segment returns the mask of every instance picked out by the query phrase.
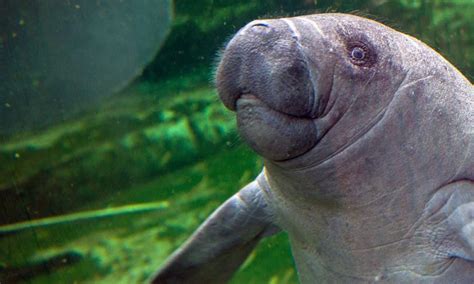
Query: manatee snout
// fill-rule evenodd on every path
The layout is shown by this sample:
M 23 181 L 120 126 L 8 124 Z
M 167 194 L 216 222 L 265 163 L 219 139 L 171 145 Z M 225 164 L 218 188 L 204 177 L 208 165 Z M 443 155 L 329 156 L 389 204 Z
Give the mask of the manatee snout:
M 236 103 L 242 94 L 251 93 L 271 108 L 279 112 L 299 117 L 313 117 L 314 101 L 315 95 L 310 72 L 307 65 L 306 58 L 299 45 L 297 37 L 284 21 L 278 20 L 252 21 L 239 31 L 227 45 L 217 71 L 217 88 L 220 96 L 225 105 L 232 110 L 236 110 Z
M 316 142 L 317 132 L 313 119 L 318 108 L 315 104 L 315 88 L 305 55 L 298 41 L 298 37 L 285 21 L 279 20 L 253 21 L 239 31 L 228 44 L 218 67 L 216 77 L 217 88 L 220 98 L 228 108 L 237 112 L 237 123 L 241 135 L 257 153 L 271 160 L 284 160 L 296 157 L 304 153 L 314 146 Z

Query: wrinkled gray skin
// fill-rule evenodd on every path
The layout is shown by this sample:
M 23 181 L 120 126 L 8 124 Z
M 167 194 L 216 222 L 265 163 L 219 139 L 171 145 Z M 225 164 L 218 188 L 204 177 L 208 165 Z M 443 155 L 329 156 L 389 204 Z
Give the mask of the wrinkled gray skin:
M 474 90 L 472 84 L 449 63 L 429 47 L 417 40 L 373 21 L 351 15 L 337 14 L 322 14 L 291 18 L 253 21 L 239 31 L 227 46 L 217 71 L 218 92 L 225 105 L 236 112 L 239 131 L 252 148 L 265 159 L 265 167 L 260 176 L 223 204 L 163 266 L 153 279 L 154 283 L 221 283 L 227 281 L 259 240 L 282 229 L 288 233 L 301 283 L 350 283 L 365 282 L 416 283 L 473 283 L 474 277 Z

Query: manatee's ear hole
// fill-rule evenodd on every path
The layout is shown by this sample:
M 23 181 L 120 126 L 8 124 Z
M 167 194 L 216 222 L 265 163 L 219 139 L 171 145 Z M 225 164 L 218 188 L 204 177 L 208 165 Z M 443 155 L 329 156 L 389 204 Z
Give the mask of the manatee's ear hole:
M 352 64 L 363 67 L 370 67 L 374 65 L 377 61 L 377 55 L 375 49 L 369 44 L 367 40 L 359 37 L 353 37 L 348 40 L 346 44 L 347 54 Z

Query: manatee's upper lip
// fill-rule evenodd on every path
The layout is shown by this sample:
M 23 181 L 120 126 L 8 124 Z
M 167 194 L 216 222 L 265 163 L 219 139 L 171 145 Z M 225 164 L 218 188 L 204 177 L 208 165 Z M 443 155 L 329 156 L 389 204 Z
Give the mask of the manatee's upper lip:
M 270 109 L 275 112 L 282 114 L 286 116 L 298 119 L 306 119 L 309 117 L 303 117 L 297 116 L 283 112 L 273 108 L 262 100 L 257 96 L 250 92 L 246 92 L 244 93 L 240 93 L 235 99 L 234 104 L 233 102 L 234 107 L 233 111 L 238 111 L 238 110 L 237 106 L 239 102 L 242 103 L 250 104 L 255 106 L 258 105 L 265 105 L 266 108 Z
M 216 73 L 216 85 L 219 96 L 226 107 L 233 111 L 237 111 L 237 102 L 242 96 L 250 93 L 273 110 L 293 116 L 305 118 L 316 118 L 315 103 L 315 85 L 307 58 L 298 37 L 294 37 L 295 31 L 288 29 L 288 25 L 278 21 L 272 26 L 268 21 L 256 21 L 249 24 L 238 32 L 227 45 Z M 282 37 L 288 40 L 275 42 Z

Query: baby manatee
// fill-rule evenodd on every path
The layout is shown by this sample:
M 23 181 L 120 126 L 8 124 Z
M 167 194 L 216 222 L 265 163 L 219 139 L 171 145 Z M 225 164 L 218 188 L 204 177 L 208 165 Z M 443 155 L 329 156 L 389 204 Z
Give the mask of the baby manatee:
M 264 167 L 260 175 L 219 207 L 167 261 L 153 278 L 152 283 L 222 283 L 229 279 L 260 239 L 281 231 L 287 232 L 301 283 L 474 283 L 474 87 L 458 70 L 432 49 L 416 39 L 371 20 L 347 14 L 318 14 L 299 17 L 253 21 L 240 30 L 227 45 L 217 71 L 217 89 L 223 104 L 236 113 L 238 128 L 242 137 L 264 160 Z

